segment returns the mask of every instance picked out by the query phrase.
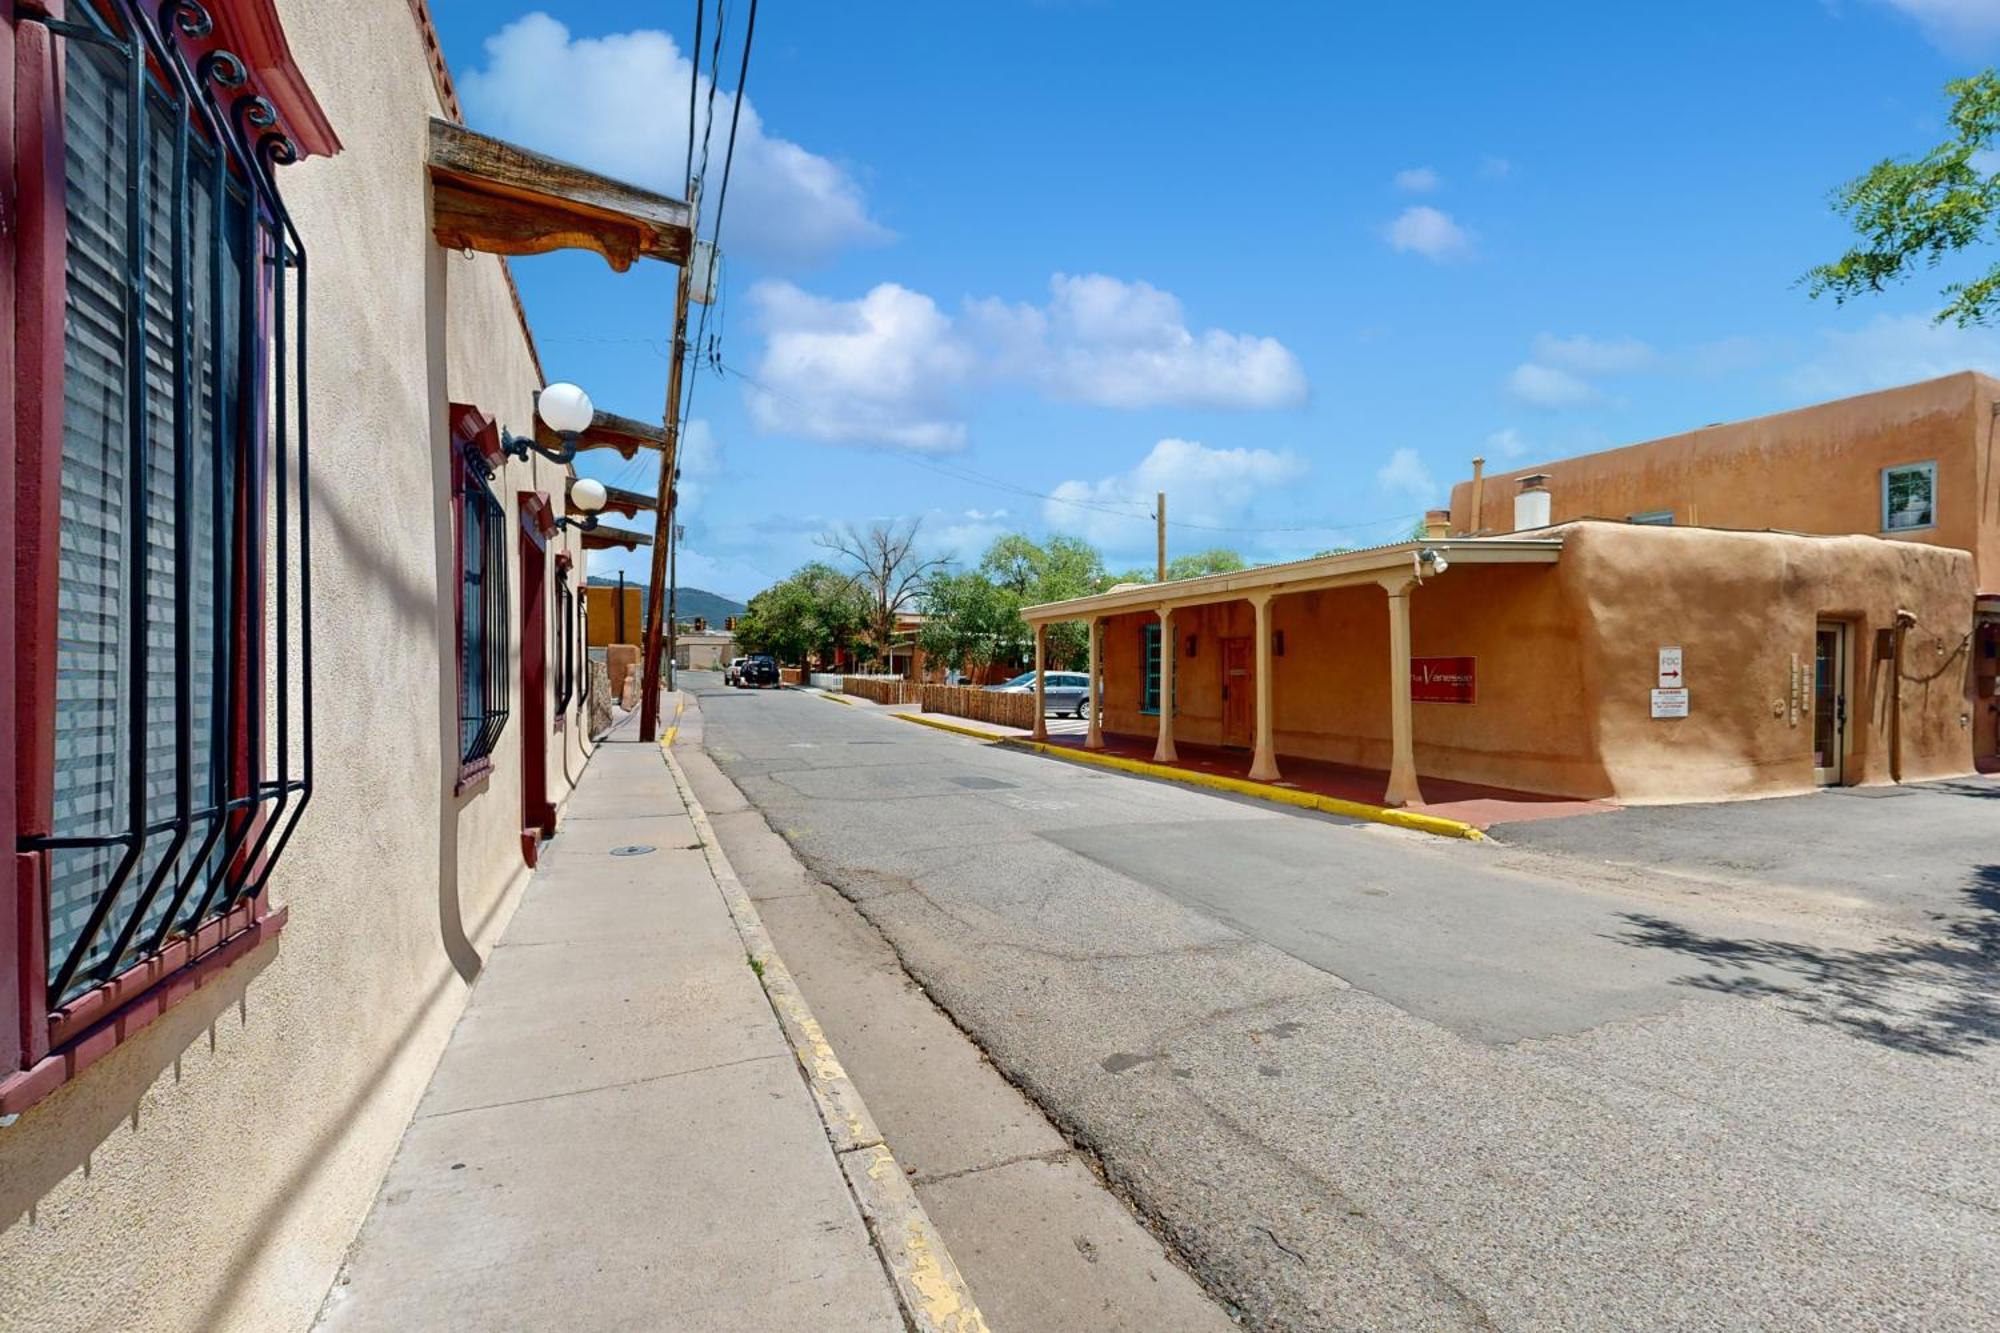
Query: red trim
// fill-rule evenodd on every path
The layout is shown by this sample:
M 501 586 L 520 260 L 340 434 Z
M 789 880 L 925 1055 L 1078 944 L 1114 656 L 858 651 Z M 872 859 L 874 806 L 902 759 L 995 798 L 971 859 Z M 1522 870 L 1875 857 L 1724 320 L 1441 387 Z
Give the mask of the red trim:
M 476 407 L 454 402 L 449 405 L 449 423 L 452 440 L 455 445 L 474 444 L 491 467 L 497 470 L 502 466 L 504 457 L 500 435 L 496 421 Z
M 520 511 L 524 526 L 536 540 L 537 550 L 546 550 L 547 540 L 555 534 L 558 527 L 549 494 L 545 491 L 531 492 L 519 492 Z
M 162 959 L 181 949 L 181 964 L 175 968 L 155 970 L 121 1007 L 99 1009 L 103 1020 L 79 1034 L 67 1047 L 0 1081 L 0 1116 L 17 1115 L 77 1075 L 248 954 L 283 931 L 289 911 L 283 907 L 248 923 L 219 943 L 203 938 L 207 951 L 188 960 L 193 948 L 186 940 L 169 947 Z M 69 1007 L 72 1012 L 92 997 L 87 995 Z M 134 975 L 129 971 L 111 985 Z
M 192 45 L 190 54 L 218 46 L 230 49 L 245 62 L 254 88 L 265 96 L 277 112 L 281 126 L 296 145 L 301 157 L 314 155 L 331 157 L 343 147 L 293 58 L 272 0 L 208 0 L 217 24 L 209 39 Z
M 454 548 L 454 638 L 452 651 L 455 665 L 454 722 L 452 733 L 453 757 L 459 759 L 465 706 L 463 645 L 465 628 L 464 590 L 465 586 L 464 550 L 465 502 L 468 488 L 472 483 L 464 456 L 464 446 L 474 446 L 491 467 L 499 468 L 503 455 L 497 421 L 474 406 L 455 402 L 448 407 L 450 442 L 449 468 Z M 483 785 L 493 766 L 490 754 L 466 762 L 460 759 L 453 789 L 454 798 Z
M 5 98 L 7 164 L 15 221 L 4 236 L 12 285 L 14 345 L 11 476 L 12 599 L 0 641 L 0 654 L 12 664 L 13 744 L 8 808 L 12 849 L 20 836 L 51 831 L 53 795 L 53 728 L 55 705 L 66 240 L 63 188 L 60 46 L 40 24 L 16 21 L 11 3 L 7 36 L 10 95 Z M 36 1063 L 49 1052 L 46 1024 L 46 857 L 15 854 L 14 909 L 0 913 L 0 967 L 12 981 L 0 997 L 0 1058 L 6 1071 Z
M 493 768 L 493 763 L 490 754 L 467 763 L 461 763 L 458 777 L 454 786 L 454 796 L 461 796 L 476 788 L 484 785 Z
M 519 501 L 522 518 L 519 545 L 521 570 L 520 589 L 521 716 L 524 842 L 553 834 L 556 814 L 548 792 L 549 686 L 547 675 L 549 582 L 545 539 L 540 533 L 536 507 L 547 514 L 548 495 L 520 492 Z

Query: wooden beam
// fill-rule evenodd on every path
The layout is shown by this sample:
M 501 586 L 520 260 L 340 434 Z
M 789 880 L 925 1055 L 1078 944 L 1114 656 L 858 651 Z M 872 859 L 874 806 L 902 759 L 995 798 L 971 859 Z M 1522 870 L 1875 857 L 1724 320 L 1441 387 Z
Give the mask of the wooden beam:
M 582 534 L 583 545 L 586 550 L 597 549 L 620 548 L 629 550 L 652 545 L 652 534 L 605 525 L 601 521 L 596 527 Z
M 597 411 L 589 428 L 577 437 L 578 451 L 594 449 L 612 449 L 629 461 L 641 448 L 659 450 L 664 449 L 664 431 L 660 426 L 602 411 Z M 560 449 L 562 442 L 541 420 L 538 413 L 533 419 L 536 441 L 547 449 Z
M 544 156 L 435 117 L 430 120 L 429 168 L 432 179 L 433 232 L 441 246 L 505 255 L 535 254 L 565 248 L 594 250 L 621 273 L 642 257 L 685 266 L 691 251 L 691 211 L 686 203 Z
M 619 513 L 629 518 L 635 517 L 642 512 L 657 512 L 657 501 L 654 496 L 617 487 L 607 486 L 605 510 Z

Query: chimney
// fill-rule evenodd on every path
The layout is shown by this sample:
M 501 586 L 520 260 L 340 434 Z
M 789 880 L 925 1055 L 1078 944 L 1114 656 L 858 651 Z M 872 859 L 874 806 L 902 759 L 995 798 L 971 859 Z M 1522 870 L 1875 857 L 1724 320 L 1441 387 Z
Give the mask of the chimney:
M 1426 511 L 1424 519 L 1424 536 L 1426 540 L 1436 540 L 1448 537 L 1450 530 L 1450 510 L 1433 509 Z
M 1476 457 L 1472 460 L 1473 472 L 1471 487 L 1471 514 L 1467 529 L 1468 533 L 1476 536 L 1483 530 L 1484 458 Z
M 1514 501 L 1514 531 L 1524 531 L 1548 527 L 1551 523 L 1552 499 L 1546 484 L 1551 477 L 1545 473 L 1536 473 L 1519 478 L 1520 490 Z

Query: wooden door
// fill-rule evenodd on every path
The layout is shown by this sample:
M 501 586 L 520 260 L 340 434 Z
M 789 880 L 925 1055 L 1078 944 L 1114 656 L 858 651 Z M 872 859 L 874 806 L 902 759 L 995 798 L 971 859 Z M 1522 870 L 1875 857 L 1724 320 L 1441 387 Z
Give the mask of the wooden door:
M 1848 638 L 1846 625 L 1837 623 L 1822 623 L 1816 629 L 1814 667 L 1813 714 L 1813 761 L 1816 782 L 1823 786 L 1836 786 L 1845 783 L 1845 764 L 1848 729 Z
M 1255 686 L 1254 673 L 1253 640 L 1249 637 L 1233 637 L 1220 640 L 1223 683 L 1222 716 L 1222 738 L 1224 746 L 1248 748 L 1253 739 Z

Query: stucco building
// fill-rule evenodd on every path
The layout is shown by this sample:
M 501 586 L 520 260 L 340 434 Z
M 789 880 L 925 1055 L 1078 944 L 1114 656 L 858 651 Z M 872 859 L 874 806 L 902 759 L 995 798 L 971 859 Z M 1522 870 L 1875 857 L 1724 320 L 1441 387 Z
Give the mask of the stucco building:
M 303 0 L 54 0 L 4 6 L 8 225 L 0 229 L 0 300 L 13 331 L 0 443 L 10 501 L 0 512 L 0 683 L 16 711 L 0 735 L 0 809 L 14 853 L 8 908 L 0 919 L 0 1326 L 44 1330 L 305 1328 L 369 1204 L 465 999 L 589 753 L 580 602 L 593 537 L 570 523 L 571 466 L 508 444 L 528 436 L 560 456 L 536 412 L 544 376 L 505 261 L 480 238 L 482 169 L 535 165 L 458 132 L 458 106 L 422 0 L 317 5 Z M 574 228 L 653 255 L 677 204 L 609 186 L 601 197 L 623 202 Z M 579 438 L 630 452 L 647 430 L 601 414 Z M 531 235 L 534 209 L 562 204 L 515 192 Z
M 1106 736 L 1150 737 L 1161 761 L 1189 744 L 1239 751 L 1245 776 L 1280 781 L 1287 757 L 1377 773 L 1388 805 L 1420 804 L 1425 777 L 1531 793 L 1640 802 L 1720 799 L 1963 774 L 1994 753 L 1994 570 L 2000 567 L 2000 484 L 1993 472 L 1994 381 L 1970 374 L 1459 485 L 1425 540 L 1166 584 L 1136 585 L 1027 611 L 1033 626 L 1078 619 L 1092 625 L 1092 670 L 1102 673 L 1102 705 L 1083 744 L 1100 747 Z

